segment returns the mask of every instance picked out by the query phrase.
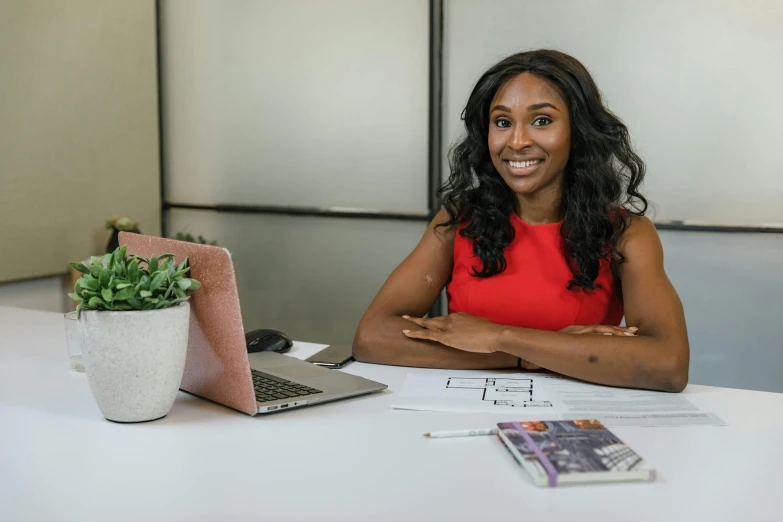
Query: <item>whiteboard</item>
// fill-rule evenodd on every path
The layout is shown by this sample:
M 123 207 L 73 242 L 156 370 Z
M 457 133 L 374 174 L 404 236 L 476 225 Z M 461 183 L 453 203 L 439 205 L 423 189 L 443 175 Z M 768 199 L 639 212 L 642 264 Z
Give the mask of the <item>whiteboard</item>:
M 591 71 L 611 110 L 627 124 L 635 146 L 648 167 L 643 193 L 653 204 L 651 215 L 657 222 L 678 221 L 695 224 L 727 226 L 783 226 L 783 0 L 657 0 L 653 2 L 618 0 L 501 0 L 488 2 L 446 0 L 444 6 L 444 145 L 446 149 L 463 131 L 459 116 L 478 77 L 500 59 L 516 52 L 539 48 L 554 48 L 575 56 Z
M 161 3 L 162 75 L 165 200 L 171 203 L 261 205 L 427 212 L 428 131 L 429 19 L 428 2 L 420 0 L 234 0 L 227 2 L 204 0 L 178 0 Z

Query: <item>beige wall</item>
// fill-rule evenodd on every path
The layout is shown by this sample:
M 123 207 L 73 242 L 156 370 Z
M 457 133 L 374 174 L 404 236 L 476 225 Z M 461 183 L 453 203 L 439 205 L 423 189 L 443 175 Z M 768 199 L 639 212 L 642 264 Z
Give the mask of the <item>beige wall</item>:
M 67 262 L 97 253 L 109 238 L 102 224 L 110 216 L 121 213 L 140 221 L 143 233 L 160 234 L 160 194 L 155 7 L 154 0 L 0 0 L 0 201 L 0 282 L 65 273 Z

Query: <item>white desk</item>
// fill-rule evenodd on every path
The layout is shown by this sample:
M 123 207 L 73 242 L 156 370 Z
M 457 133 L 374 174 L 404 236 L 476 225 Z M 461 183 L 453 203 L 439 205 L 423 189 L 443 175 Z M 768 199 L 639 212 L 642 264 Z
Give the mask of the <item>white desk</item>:
M 416 370 L 351 363 L 345 370 L 389 384 L 387 392 L 274 415 L 252 418 L 180 392 L 171 413 L 161 421 L 125 426 L 104 420 L 92 398 L 85 376 L 69 371 L 61 315 L 0 307 L 0 521 L 228 521 L 232 520 L 437 521 L 517 520 L 646 521 L 783 521 L 783 394 L 693 386 L 685 391 L 696 404 L 721 416 L 729 425 L 668 428 L 617 427 L 612 429 L 658 469 L 659 482 L 537 489 L 494 437 L 429 440 L 421 435 L 430 430 L 493 425 L 508 415 L 392 411 L 387 408 L 407 372 Z M 297 344 L 291 354 L 304 357 L 315 350 L 315 345 Z

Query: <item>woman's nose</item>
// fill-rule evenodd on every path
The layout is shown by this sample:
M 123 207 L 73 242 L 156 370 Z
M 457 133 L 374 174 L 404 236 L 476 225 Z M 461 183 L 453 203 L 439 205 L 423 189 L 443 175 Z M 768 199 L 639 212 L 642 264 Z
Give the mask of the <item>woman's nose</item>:
M 508 144 L 509 148 L 516 150 L 520 150 L 532 145 L 532 141 L 524 125 L 516 125 L 514 128 L 509 138 Z

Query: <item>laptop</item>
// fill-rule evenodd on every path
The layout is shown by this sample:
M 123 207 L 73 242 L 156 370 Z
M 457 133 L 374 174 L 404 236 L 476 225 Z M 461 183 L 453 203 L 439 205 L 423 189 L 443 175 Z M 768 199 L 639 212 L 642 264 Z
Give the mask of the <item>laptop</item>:
M 119 239 L 120 245 L 127 245 L 127 252 L 146 258 L 167 253 L 173 253 L 177 264 L 188 256 L 191 269 L 189 276 L 201 282 L 202 288 L 192 293 L 189 301 L 191 312 L 188 348 L 183 377 L 180 388 L 189 393 L 224 405 L 250 415 L 263 414 L 313 405 L 383 390 L 386 385 L 336 370 L 326 369 L 298 359 L 273 352 L 260 352 L 248 354 L 233 264 L 229 251 L 224 248 L 126 232 L 120 232 Z

